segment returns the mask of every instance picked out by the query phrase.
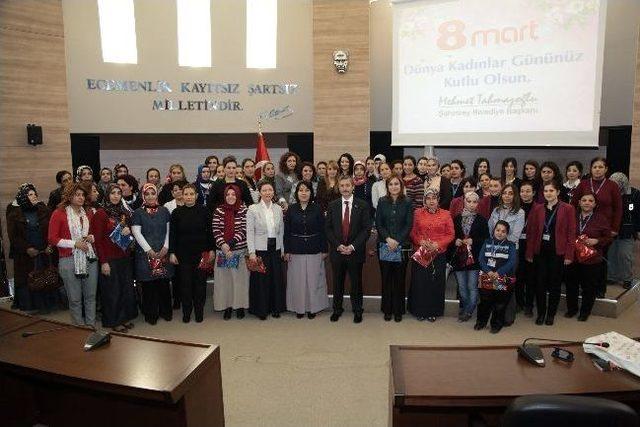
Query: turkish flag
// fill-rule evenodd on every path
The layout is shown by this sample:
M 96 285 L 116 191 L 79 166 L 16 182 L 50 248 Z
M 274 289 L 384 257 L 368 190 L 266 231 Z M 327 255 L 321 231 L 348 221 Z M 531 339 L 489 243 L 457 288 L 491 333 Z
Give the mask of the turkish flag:
M 257 181 L 261 178 L 262 174 L 262 168 L 270 159 L 267 149 L 265 140 L 262 132 L 258 132 L 257 144 L 255 160 L 255 180 Z

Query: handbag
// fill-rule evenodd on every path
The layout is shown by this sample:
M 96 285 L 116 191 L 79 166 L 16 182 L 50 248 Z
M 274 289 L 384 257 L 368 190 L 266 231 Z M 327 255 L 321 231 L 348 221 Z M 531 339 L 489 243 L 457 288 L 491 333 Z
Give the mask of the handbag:
M 208 274 L 213 274 L 214 270 L 215 256 L 215 254 L 213 259 L 211 259 L 209 251 L 203 251 L 201 255 L 201 258 L 199 264 L 197 268 L 202 271 Z
M 428 250 L 421 246 L 414 252 L 411 258 L 423 267 L 427 267 L 434 261 L 438 254 L 437 250 Z
M 514 277 L 504 276 L 499 276 L 495 279 L 490 277 L 487 273 L 481 272 L 479 275 L 478 288 L 481 289 L 499 291 L 509 291 L 515 283 L 516 281 Z
M 585 242 L 588 236 L 583 234 L 579 236 L 576 240 L 575 245 L 575 257 L 579 263 L 584 263 L 589 260 L 590 260 L 598 255 L 597 251 L 592 247 L 588 246 Z
M 455 252 L 453 261 L 455 265 L 455 267 L 459 268 L 463 268 L 468 267 L 474 264 L 474 258 L 471 249 L 469 245 L 464 244 L 457 247 Z
M 35 269 L 27 275 L 27 285 L 30 290 L 36 292 L 52 291 L 61 287 L 62 283 L 58 273 L 58 269 L 54 266 L 50 255 L 48 255 L 48 265 L 43 267 L 39 266 L 41 257 L 39 254 L 34 261 Z
M 124 251 L 128 249 L 134 240 L 133 236 L 131 234 L 127 235 L 123 235 L 122 232 L 123 228 L 127 226 L 120 222 L 115 227 L 109 235 L 110 240 Z
M 257 256 L 256 255 L 255 260 L 253 260 L 248 256 L 247 255 L 246 261 L 247 269 L 251 272 L 255 272 L 263 274 L 266 274 L 266 268 L 263 261 L 261 257 Z
M 398 263 L 402 261 L 401 252 L 402 254 L 402 249 L 400 245 L 397 246 L 396 250 L 391 250 L 386 242 L 379 243 L 379 248 L 378 252 L 379 256 L 379 260 L 382 261 Z

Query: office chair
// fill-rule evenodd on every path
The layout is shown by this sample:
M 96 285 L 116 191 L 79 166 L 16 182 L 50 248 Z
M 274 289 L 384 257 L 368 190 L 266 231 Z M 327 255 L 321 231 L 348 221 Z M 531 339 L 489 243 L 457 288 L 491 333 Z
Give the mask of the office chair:
M 635 411 L 627 405 L 614 401 L 600 398 L 579 396 L 559 395 L 533 395 L 519 397 L 513 401 L 504 414 L 501 427 L 564 427 L 569 426 L 592 427 L 640 427 L 640 419 Z

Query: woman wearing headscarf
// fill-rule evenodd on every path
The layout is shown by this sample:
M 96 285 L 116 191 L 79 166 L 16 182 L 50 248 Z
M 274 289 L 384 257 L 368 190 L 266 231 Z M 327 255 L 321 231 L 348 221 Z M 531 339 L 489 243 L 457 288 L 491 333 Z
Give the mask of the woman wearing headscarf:
M 16 207 L 7 213 L 7 230 L 10 243 L 10 255 L 14 261 L 14 302 L 17 309 L 24 311 L 32 311 L 47 312 L 55 307 L 58 302 L 58 291 L 36 292 L 31 291 L 27 285 L 27 276 L 39 266 L 43 267 L 49 259 L 43 254 L 51 254 L 52 249 L 47 243 L 47 239 L 50 211 L 46 205 L 39 200 L 35 186 L 30 183 L 25 183 L 20 186 L 16 195 L 15 203 Z
M 132 213 L 123 205 L 121 189 L 115 184 L 111 184 L 107 189 L 103 208 L 98 209 L 92 219 L 90 232 L 94 235 L 96 250 L 100 266 L 101 277 L 99 282 L 102 319 L 102 326 L 110 328 L 117 332 L 124 332 L 133 327 L 132 320 L 136 318 L 138 314 L 130 254 L 131 246 L 123 248 L 115 243 L 110 237 L 115 228 L 120 224 L 122 235 L 127 236 L 131 234 L 131 225 Z
M 309 319 L 315 318 L 316 314 L 328 307 L 328 301 L 325 265 L 324 261 L 327 255 L 327 244 L 324 229 L 324 216 L 319 205 L 314 200 L 314 193 L 312 182 L 304 180 L 297 183 L 294 193 L 296 203 L 290 206 L 284 221 L 284 243 L 285 259 L 288 263 L 286 297 L 288 310 L 296 313 L 298 318 L 302 318 L 306 314 Z
M 457 281 L 461 304 L 458 320 L 462 322 L 468 321 L 472 316 L 478 301 L 478 277 L 480 268 L 478 263 L 481 248 L 484 242 L 489 236 L 489 230 L 486 219 L 478 213 L 479 196 L 475 191 L 469 191 L 463 196 L 464 202 L 462 212 L 454 217 L 455 240 L 452 250 L 451 262 Z
M 68 299 L 72 323 L 76 325 L 86 325 L 95 328 L 96 298 L 98 272 L 97 259 L 93 245 L 95 241 L 94 237 L 89 231 L 93 212 L 84 209 L 87 192 L 82 184 L 76 183 L 66 187 L 62 203 L 52 214 L 49 222 L 48 237 L 49 244 L 58 248 L 59 260 L 59 273 L 63 280 Z
M 92 182 L 93 180 L 93 171 L 91 167 L 87 165 L 81 165 L 76 169 L 76 173 L 75 182 Z
M 199 205 L 206 206 L 207 200 L 212 186 L 211 173 L 209 166 L 205 165 L 198 166 L 196 182 L 194 184 L 197 190 L 197 198 L 196 203 Z
M 435 322 L 436 318 L 444 314 L 445 291 L 446 279 L 445 271 L 446 267 L 446 252 L 449 245 L 453 240 L 455 235 L 453 222 L 448 211 L 438 207 L 439 194 L 437 190 L 429 188 L 425 192 L 423 208 L 415 210 L 412 230 L 410 236 L 413 245 L 416 250 L 422 247 L 428 251 L 437 253 L 434 260 L 426 267 L 412 260 L 412 276 L 408 302 L 408 311 L 421 320 L 426 319 L 431 322 Z
M 142 308 L 146 322 L 155 325 L 159 316 L 168 321 L 172 320 L 171 292 L 169 286 L 169 280 L 173 275 L 173 266 L 168 263 L 166 259 L 168 253 L 170 214 L 166 208 L 158 204 L 158 193 L 154 184 L 146 183 L 143 187 L 142 192 L 145 204 L 134 212 L 132 220 L 132 232 L 137 243 L 135 258 L 135 277 L 142 287 Z
M 246 310 L 249 306 L 249 273 L 246 266 L 245 257 L 247 251 L 246 230 L 246 218 L 247 208 L 242 199 L 242 193 L 239 187 L 233 184 L 228 184 L 225 189 L 224 203 L 218 206 L 214 212 L 212 222 L 212 231 L 218 257 L 223 257 L 228 261 L 222 265 L 218 264 L 215 273 L 214 300 L 214 311 L 224 311 L 223 319 L 227 320 L 231 318 L 234 309 L 238 319 L 244 318 Z M 237 259 L 237 264 L 233 263 Z

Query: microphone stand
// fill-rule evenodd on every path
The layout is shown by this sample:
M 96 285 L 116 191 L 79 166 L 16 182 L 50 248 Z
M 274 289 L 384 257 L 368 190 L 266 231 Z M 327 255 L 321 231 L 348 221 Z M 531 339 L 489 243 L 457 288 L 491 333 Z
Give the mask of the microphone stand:
M 583 341 L 572 341 L 555 339 L 551 339 L 532 337 L 530 337 L 525 339 L 521 345 L 517 349 L 517 354 L 535 366 L 544 367 L 545 365 L 545 360 L 540 346 L 536 344 L 527 344 L 527 342 L 532 340 L 539 341 L 562 343 L 579 344 L 584 344 L 600 346 L 605 348 L 609 348 L 609 343 L 604 342 L 600 343 L 596 343 Z

